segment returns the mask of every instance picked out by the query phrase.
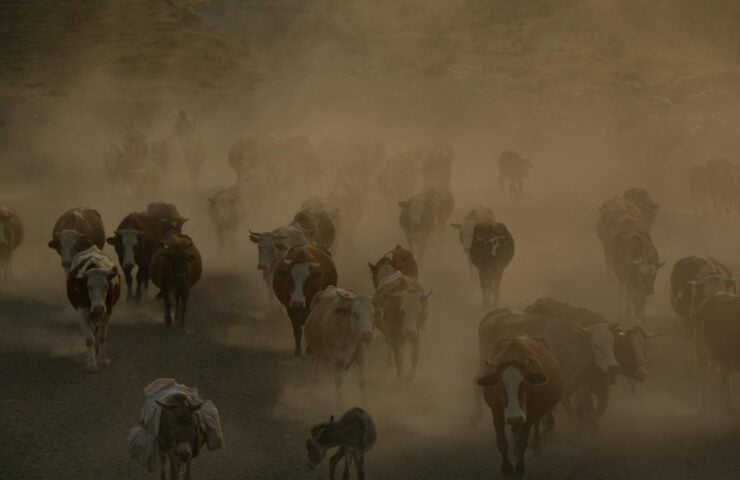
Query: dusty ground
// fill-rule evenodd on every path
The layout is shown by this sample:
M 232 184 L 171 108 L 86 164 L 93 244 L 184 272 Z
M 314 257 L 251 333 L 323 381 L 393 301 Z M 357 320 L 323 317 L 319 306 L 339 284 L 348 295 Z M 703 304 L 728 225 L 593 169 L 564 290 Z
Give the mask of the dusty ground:
M 341 399 L 335 398 L 328 369 L 319 387 L 309 389 L 310 361 L 291 356 L 292 335 L 284 313 L 271 310 L 256 268 L 255 250 L 243 230 L 236 251 L 218 251 L 206 212 L 206 196 L 234 181 L 225 154 L 236 137 L 263 132 L 310 135 L 315 142 L 327 136 L 371 135 L 384 139 L 389 151 L 449 139 L 457 149 L 453 180 L 457 220 L 477 204 L 489 205 L 517 239 L 517 255 L 504 276 L 503 305 L 519 310 L 541 296 L 551 296 L 596 310 L 614 321 L 622 320 L 617 284 L 606 276 L 595 230 L 597 204 L 635 184 L 649 189 L 661 205 L 653 237 L 667 267 L 659 273 L 655 295 L 649 300 L 649 329 L 664 333 L 649 345 L 649 380 L 634 393 L 619 379 L 598 440 L 581 441 L 562 411 L 540 458 L 528 457 L 530 478 L 619 479 L 740 479 L 740 427 L 737 418 L 719 412 L 715 398 L 703 412 L 687 358 L 687 342 L 669 304 L 668 279 L 672 263 L 687 254 L 711 254 L 740 272 L 738 217 L 697 218 L 689 214 L 685 169 L 716 154 L 736 158 L 740 112 L 736 1 L 682 2 L 475 1 L 411 0 L 387 2 L 138 0 L 69 2 L 6 1 L 0 10 L 0 204 L 16 207 L 26 224 L 27 238 L 16 256 L 16 281 L 0 286 L 0 479 L 94 479 L 155 478 L 128 458 L 124 440 L 140 414 L 144 386 L 157 377 L 173 377 L 214 400 L 221 413 L 227 448 L 205 453 L 194 462 L 195 478 L 326 478 L 327 466 L 307 471 L 303 443 L 309 427 L 360 402 L 353 372 L 348 373 Z M 146 202 L 110 188 L 102 166 L 102 151 L 133 127 L 157 140 L 171 130 L 174 108 L 186 108 L 196 118 L 209 155 L 200 188 L 188 187 L 181 170 L 161 195 L 191 219 L 186 228 L 204 253 L 205 275 L 192 292 L 187 331 L 164 329 L 158 304 L 118 305 L 110 328 L 111 367 L 95 375 L 83 374 L 84 343 L 75 314 L 66 302 L 58 257 L 45 246 L 54 220 L 65 209 L 86 204 L 100 210 L 109 233 L 127 212 L 144 209 Z M 370 358 L 370 410 L 378 422 L 380 440 L 366 462 L 370 479 L 457 479 L 498 477 L 499 458 L 489 418 L 473 429 L 469 424 L 476 359 L 476 325 L 484 313 L 452 228 L 443 247 L 422 265 L 421 282 L 435 291 L 416 381 L 399 386 L 386 366 L 383 342 L 375 342 Z M 341 286 L 367 292 L 371 285 L 366 265 L 403 240 L 397 225 L 397 207 L 371 195 L 355 248 L 337 255 Z M 518 149 L 536 163 L 520 206 L 506 205 L 498 188 L 494 160 L 503 149 Z M 303 199 L 328 192 L 307 188 L 273 192 L 268 207 L 250 217 L 248 227 L 263 231 L 286 223 Z

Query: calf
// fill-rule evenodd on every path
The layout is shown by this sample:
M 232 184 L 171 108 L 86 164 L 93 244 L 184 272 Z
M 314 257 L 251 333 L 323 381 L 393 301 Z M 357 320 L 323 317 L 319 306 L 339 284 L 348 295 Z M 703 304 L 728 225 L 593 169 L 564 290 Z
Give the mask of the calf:
M 52 249 L 56 250 L 60 255 L 65 272 L 68 273 L 74 255 L 93 246 L 102 249 L 105 243 L 105 233 L 101 215 L 96 210 L 81 207 L 69 210 L 62 214 L 53 227 L 52 239 L 47 245 Z
M 498 157 L 499 169 L 499 182 L 500 186 L 507 194 L 508 200 L 512 202 L 518 201 L 521 197 L 523 190 L 523 181 L 528 177 L 529 171 L 533 166 L 531 162 L 517 153 L 512 151 L 505 151 Z
M 305 245 L 292 248 L 285 256 L 278 265 L 273 280 L 273 289 L 277 298 L 285 307 L 292 324 L 295 344 L 294 353 L 297 357 L 302 355 L 302 342 L 303 327 L 310 312 L 314 296 L 327 287 L 337 285 L 337 272 L 330 253 L 322 248 L 312 245 Z
M 492 413 L 498 448 L 502 458 L 501 470 L 503 474 L 508 476 L 514 474 L 521 476 L 525 474 L 525 453 L 528 445 L 530 430 L 534 427 L 534 448 L 537 453 L 540 449 L 540 422 L 547 420 L 545 433 L 553 428 L 552 411 L 561 399 L 563 394 L 563 380 L 557 360 L 547 348 L 545 342 L 524 336 L 519 336 L 514 338 L 503 339 L 496 344 L 490 358 L 486 362 L 486 367 L 477 380 L 477 384 L 484 389 L 483 395 Z M 514 468 L 508 456 L 508 444 L 505 428 L 510 424 L 513 440 L 516 445 L 517 462 Z
M 483 206 L 478 206 L 471 211 L 466 215 L 461 223 L 454 223 L 450 225 L 457 230 L 459 234 L 459 238 L 468 261 L 469 266 L 472 274 L 473 265 L 470 255 L 470 250 L 473 242 L 474 234 L 474 229 L 477 224 L 485 222 L 495 222 L 495 217 L 491 209 Z
M 209 215 L 214 225 L 219 246 L 223 248 L 225 240 L 228 240 L 232 247 L 236 247 L 236 237 L 242 224 L 243 224 L 247 208 L 246 204 L 242 198 L 240 191 L 237 187 L 230 187 L 220 191 L 214 196 L 209 198 L 209 205 L 208 209 Z
M 15 210 L 9 207 L 0 207 L 0 282 L 10 280 L 13 272 L 12 265 L 12 259 L 14 251 L 19 247 L 23 240 L 24 234 L 24 229 L 20 218 Z
M 276 270 L 286 253 L 292 248 L 298 246 L 305 245 L 309 243 L 306 233 L 302 228 L 295 226 L 282 227 L 269 232 L 258 233 L 250 230 L 250 240 L 257 245 L 258 253 L 258 259 L 257 268 L 261 271 L 271 299 L 272 300 L 274 296 L 272 287 L 274 275 Z
M 370 269 L 374 288 L 378 289 L 379 277 L 379 271 L 384 265 L 388 265 L 395 271 L 400 271 L 403 275 L 417 279 L 418 277 L 418 267 L 413 255 L 411 252 L 405 249 L 400 245 L 396 245 L 396 247 L 385 254 L 374 264 L 369 262 L 368 265 Z
M 365 454 L 371 450 L 377 440 L 377 431 L 372 417 L 362 409 L 355 407 L 345 412 L 339 420 L 335 422 L 333 415 L 328 423 L 322 423 L 311 428 L 310 436 L 306 441 L 306 447 L 309 461 L 308 466 L 312 469 L 322 461 L 328 449 L 338 447 L 338 451 L 330 458 L 330 480 L 334 479 L 337 464 L 344 458 L 345 462 L 344 467 L 343 479 L 348 480 L 350 463 L 355 463 L 357 470 L 357 480 L 364 480 L 365 476 L 364 467 Z
M 67 297 L 73 308 L 79 312 L 81 327 L 86 340 L 87 352 L 87 361 L 86 368 L 87 372 L 94 372 L 98 370 L 98 363 L 108 366 L 109 362 L 106 352 L 107 330 L 111 313 L 120 295 L 120 276 L 111 259 L 95 246 L 76 254 L 71 263 L 67 278 Z
M 160 290 L 158 297 L 164 301 L 164 320 L 167 327 L 172 326 L 172 298 L 169 294 L 173 294 L 175 303 L 175 321 L 180 328 L 185 326 L 185 317 L 190 290 L 198 281 L 202 273 L 202 262 L 200 254 L 189 236 L 172 233 L 163 238 L 159 247 L 152 256 L 149 275 L 152 281 Z
M 411 366 L 406 376 L 409 381 L 414 378 L 420 351 L 420 331 L 424 328 L 428 314 L 428 300 L 432 292 L 425 292 L 416 279 L 406 276 L 398 272 L 386 276 L 384 271 L 373 298 L 373 303 L 377 311 L 381 313 L 381 319 L 375 324 L 383 334 L 389 347 L 395 362 L 397 376 L 400 381 L 403 377 L 403 349 L 406 343 L 411 344 Z M 384 266 L 380 270 L 387 270 L 389 266 Z
M 314 297 L 304 329 L 308 351 L 314 356 L 314 382 L 317 376 L 319 361 L 331 362 L 334 366 L 337 393 L 343 382 L 342 375 L 354 362 L 357 366 L 359 371 L 359 382 L 365 401 L 367 401 L 366 382 L 365 350 L 373 339 L 373 321 L 375 313 L 371 298 L 365 295 L 359 295 L 330 285 Z
M 144 212 L 128 214 L 120 223 L 112 236 L 107 239 L 107 243 L 113 246 L 118 256 L 119 262 L 124 273 L 127 289 L 127 301 L 140 301 L 142 296 L 142 287 L 148 290 L 149 280 L 149 267 L 153 253 L 159 246 L 161 234 L 160 223 L 152 216 Z M 133 275 L 134 267 L 138 267 L 136 277 L 137 283 L 135 295 L 132 291 Z
M 504 224 L 493 222 L 483 222 L 475 225 L 470 251 L 471 262 L 478 269 L 483 308 L 487 310 L 492 304 L 495 308 L 499 303 L 500 292 L 500 285 L 504 270 L 512 260 L 515 252 L 515 245 L 512 235 Z

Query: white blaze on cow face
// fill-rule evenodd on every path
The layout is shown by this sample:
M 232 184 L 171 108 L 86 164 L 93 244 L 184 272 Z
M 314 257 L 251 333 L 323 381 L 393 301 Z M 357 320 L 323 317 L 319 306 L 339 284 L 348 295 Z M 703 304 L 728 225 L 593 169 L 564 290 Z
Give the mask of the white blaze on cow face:
M 277 241 L 273 233 L 268 232 L 260 234 L 257 245 L 258 249 L 258 269 L 263 271 L 268 270 L 270 266 L 276 259 L 279 254 L 277 246 Z
M 306 282 L 310 276 L 318 273 L 321 265 L 317 263 L 299 262 L 294 262 L 291 266 L 291 275 L 293 282 L 293 289 L 290 300 L 290 306 L 293 307 L 306 308 L 306 300 L 304 292 L 304 287 Z
M 495 257 L 496 255 L 501 242 L 501 238 L 497 236 L 493 236 L 489 241 L 490 246 L 491 250 L 491 256 Z
M 139 238 L 140 232 L 133 230 L 126 230 L 118 230 L 117 232 L 120 236 L 121 240 L 121 244 L 124 252 L 122 264 L 122 267 L 126 269 L 135 267 L 135 250 L 136 246 L 139 242 Z
M 86 283 L 90 302 L 90 309 L 91 315 L 97 316 L 106 313 L 106 300 L 108 289 L 108 282 L 110 271 L 101 269 L 92 269 L 85 272 Z
M 58 245 L 62 261 L 62 265 L 67 269 L 71 264 L 72 259 L 76 252 L 75 247 L 82 235 L 78 232 L 74 230 L 62 230 L 57 237 Z
M 509 423 L 516 421 L 524 421 L 526 418 L 525 412 L 522 406 L 519 394 L 520 388 L 524 378 L 520 370 L 514 366 L 510 366 L 501 371 L 501 382 L 506 393 L 505 420 Z
M 600 371 L 606 373 L 619 367 L 614 353 L 614 337 L 609 324 L 602 323 L 586 328 L 589 334 L 595 362 Z

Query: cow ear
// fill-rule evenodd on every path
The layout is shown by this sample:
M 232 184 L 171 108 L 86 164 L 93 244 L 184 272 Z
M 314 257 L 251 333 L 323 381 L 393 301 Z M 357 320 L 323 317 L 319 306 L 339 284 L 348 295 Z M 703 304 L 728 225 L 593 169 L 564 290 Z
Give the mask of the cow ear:
M 258 235 L 250 234 L 249 238 L 253 243 L 258 244 L 259 242 L 259 237 Z
M 547 375 L 537 372 L 533 372 L 529 371 L 525 372 L 524 379 L 528 384 L 538 386 L 543 385 L 547 383 L 549 379 Z
M 115 237 L 108 237 L 106 240 L 109 245 L 115 245 Z
M 500 372 L 495 372 L 478 378 L 476 382 L 478 386 L 485 387 L 491 387 L 495 386 L 500 383 Z
M 55 240 L 52 240 L 48 242 L 48 247 L 52 249 L 56 249 L 58 244 L 59 243 Z
M 368 265 L 371 271 L 371 272 L 375 273 L 377 271 L 377 267 L 372 263 L 368 262 Z
M 460 224 L 455 223 L 450 225 L 453 229 L 454 228 L 459 231 L 462 227 L 462 225 Z

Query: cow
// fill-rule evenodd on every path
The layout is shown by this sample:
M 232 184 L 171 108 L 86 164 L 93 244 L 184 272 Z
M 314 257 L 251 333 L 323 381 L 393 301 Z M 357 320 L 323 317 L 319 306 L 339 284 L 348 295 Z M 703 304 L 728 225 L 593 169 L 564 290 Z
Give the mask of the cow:
M 152 471 L 159 465 L 161 469 L 160 479 L 191 479 L 191 463 L 204 449 L 213 450 L 223 448 L 224 441 L 219 412 L 212 400 L 203 400 L 196 389 L 177 383 L 173 378 L 157 378 L 144 389 L 145 398 L 138 424 L 128 433 L 127 444 L 131 457 Z
M 608 399 L 608 388 L 614 381 L 619 370 L 614 350 L 614 336 L 609 324 L 601 323 L 583 328 L 571 324 L 565 320 L 526 313 L 516 313 L 506 309 L 497 309 L 487 314 L 481 321 L 478 328 L 479 348 L 479 371 L 484 371 L 486 360 L 490 358 L 498 341 L 523 334 L 544 340 L 560 365 L 564 384 L 563 396 L 567 408 L 572 411 L 567 400 L 574 394 L 579 401 L 591 402 L 590 391 L 597 396 L 597 405 L 594 414 L 592 405 L 579 405 L 574 412 L 579 415 L 579 425 L 595 431 L 597 417 L 605 411 Z M 476 424 L 482 416 L 480 395 L 476 394 L 476 415 L 473 420 Z
M 404 275 L 418 280 L 418 267 L 413 255 L 410 251 L 405 249 L 400 245 L 396 245 L 395 248 L 389 251 L 385 254 L 374 264 L 369 262 L 368 264 L 371 274 L 374 288 L 378 289 L 379 277 L 379 270 L 385 265 L 390 266 L 393 271 L 399 271 Z
M 334 245 L 336 234 L 335 226 L 331 216 L 326 210 L 312 209 L 307 209 L 299 212 L 294 216 L 291 225 L 300 227 L 306 231 L 308 238 L 318 246 L 330 251 Z
M 670 277 L 671 289 L 671 304 L 674 311 L 682 320 L 687 336 L 693 339 L 696 328 L 695 315 L 702 303 L 708 298 L 717 293 L 735 293 L 735 280 L 730 269 L 713 257 L 705 256 L 688 256 L 680 259 L 675 263 Z
M 648 339 L 661 335 L 661 333 L 647 332 L 638 325 L 623 331 L 617 324 L 610 324 L 610 330 L 614 337 L 614 355 L 619 365 L 620 371 L 631 385 L 635 385 L 646 380 L 648 372 L 646 367 L 645 360 Z M 577 327 L 586 329 L 594 326 L 609 324 L 603 316 L 584 308 L 576 307 L 564 302 L 547 297 L 539 299 L 524 309 L 525 313 L 561 319 Z M 601 392 L 602 397 L 597 397 L 598 410 L 602 413 L 606 410 L 608 390 Z M 592 402 L 586 399 L 586 406 L 591 405 Z M 579 406 L 583 407 L 585 403 L 581 402 Z M 575 414 L 580 417 L 582 413 Z
M 322 423 L 311 428 L 309 437 L 306 441 L 306 447 L 309 461 L 308 466 L 312 469 L 322 461 L 328 449 L 338 447 L 337 452 L 330 458 L 330 480 L 334 479 L 337 464 L 343 459 L 345 459 L 343 479 L 349 480 L 349 472 L 350 464 L 354 463 L 356 467 L 358 480 L 364 480 L 365 476 L 364 468 L 365 456 L 373 447 L 377 439 L 377 433 L 373 418 L 361 408 L 355 407 L 348 410 L 335 423 L 333 415 L 327 423 Z
M 709 183 L 706 168 L 701 165 L 694 165 L 689 169 L 688 173 L 689 193 L 692 205 L 692 208 L 695 215 L 705 215 L 707 212 L 707 204 L 710 198 Z
M 473 238 L 470 251 L 471 261 L 478 271 L 481 291 L 483 308 L 487 309 L 492 305 L 497 308 L 500 296 L 500 286 L 504 270 L 512 260 L 515 252 L 515 245 L 512 235 L 504 224 L 496 222 L 483 222 L 475 225 L 473 232 Z
M 462 223 L 454 223 L 450 225 L 458 231 L 459 238 L 468 261 L 469 267 L 472 274 L 473 266 L 470 256 L 470 251 L 473 240 L 473 230 L 478 223 L 487 222 L 495 222 L 495 216 L 490 208 L 482 206 L 478 206 L 469 212 L 463 219 Z
M 406 375 L 406 379 L 410 380 L 414 378 L 419 357 L 420 349 L 420 334 L 425 325 L 428 314 L 428 300 L 431 295 L 431 290 L 426 293 L 417 280 L 404 275 L 400 271 L 386 276 L 379 275 L 380 279 L 379 284 L 373 297 L 373 303 L 377 311 L 381 314 L 376 326 L 385 338 L 395 363 L 397 378 L 402 380 L 404 367 L 403 350 L 406 343 L 411 344 L 411 365 Z M 389 266 L 383 266 L 381 270 L 390 270 Z
M 197 186 L 201 169 L 206 160 L 207 155 L 203 141 L 193 138 L 180 142 L 184 160 L 192 185 Z
M 666 263 L 659 261 L 658 253 L 649 234 L 639 231 L 628 231 L 618 236 L 615 241 L 614 250 L 612 254 L 614 272 L 620 284 L 621 288 L 626 294 L 626 307 L 625 314 L 626 318 L 638 318 L 643 324 L 647 321 L 645 311 L 647 296 L 654 294 L 654 284 L 657 273 Z
M 719 215 L 725 213 L 730 213 L 733 206 L 733 180 L 736 166 L 730 160 L 719 157 L 710 159 L 706 162 L 705 169 L 706 177 L 710 199 L 714 209 L 715 214 Z
M 298 226 L 289 226 L 287 227 L 281 227 L 275 230 L 261 233 L 250 231 L 250 240 L 257 245 L 258 253 L 258 261 L 257 268 L 261 271 L 271 299 L 273 298 L 273 291 L 272 286 L 274 274 L 278 266 L 287 252 L 294 247 L 308 244 L 309 242 L 306 231 Z
M 523 181 L 528 177 L 529 171 L 533 166 L 530 160 L 513 151 L 503 151 L 498 159 L 499 169 L 499 186 L 506 192 L 509 202 L 515 202 L 520 199 L 523 191 Z
M 377 186 L 378 190 L 385 199 L 394 203 L 410 197 L 416 192 L 419 187 L 419 176 L 416 168 L 412 161 L 406 156 L 402 155 L 397 155 L 390 158 L 380 171 L 377 180 Z
M 501 471 L 506 477 L 515 474 L 522 477 L 525 473 L 525 454 L 528 444 L 530 432 L 534 427 L 533 449 L 539 454 L 540 448 L 540 423 L 545 422 L 545 434 L 553 428 L 552 411 L 562 398 L 564 388 L 562 374 L 557 360 L 548 349 L 545 342 L 525 336 L 519 336 L 512 338 L 505 338 L 496 343 L 486 364 L 485 370 L 479 373 L 477 384 L 483 388 L 483 395 L 492 413 L 498 448 L 502 458 Z M 516 447 L 516 467 L 512 465 L 508 455 L 508 443 L 506 433 L 507 424 L 511 427 L 512 436 Z
M 299 356 L 303 355 L 302 344 L 303 327 L 308 317 L 314 296 L 327 287 L 337 285 L 337 272 L 330 253 L 321 247 L 313 245 L 294 246 L 278 263 L 273 279 L 273 290 L 277 298 L 285 307 L 292 325 L 295 344 L 294 355 Z
M 239 188 L 233 186 L 220 191 L 213 196 L 208 198 L 209 204 L 208 209 L 209 215 L 214 225 L 219 246 L 222 248 L 227 240 L 234 248 L 236 245 L 236 238 L 240 228 L 244 222 L 248 207 L 241 195 Z
M 401 209 L 399 220 L 400 225 L 405 234 L 410 249 L 418 259 L 422 260 L 430 238 L 437 236 L 440 245 L 444 233 L 443 229 L 454 208 L 454 200 L 448 188 L 435 186 L 426 186 L 418 193 L 407 200 L 399 202 Z
M 167 235 L 174 232 L 179 234 L 182 233 L 182 228 L 184 224 L 188 219 L 181 216 L 178 211 L 177 207 L 174 204 L 162 202 L 153 202 L 148 205 L 146 212 L 155 218 L 159 221 L 162 235 Z
M 52 233 L 52 238 L 47 245 L 59 253 L 65 273 L 68 273 L 74 254 L 94 246 L 102 250 L 106 240 L 104 227 L 101 216 L 95 209 L 79 207 L 67 211 L 61 215 L 54 225 Z
M 149 281 L 149 267 L 153 253 L 159 246 L 161 235 L 160 223 L 152 216 L 145 212 L 133 213 L 125 216 L 111 236 L 107 238 L 107 243 L 113 246 L 119 259 L 119 263 L 124 273 L 127 289 L 127 301 L 140 301 L 142 297 L 142 288 L 148 289 Z M 136 279 L 137 283 L 135 293 L 131 292 L 133 280 L 132 274 L 135 267 L 137 267 Z
M 189 236 L 176 233 L 170 233 L 163 237 L 159 247 L 153 254 L 150 265 L 149 274 L 152 281 L 160 290 L 158 297 L 162 299 L 164 304 L 164 319 L 166 327 L 171 327 L 173 323 L 172 314 L 172 293 L 175 304 L 175 321 L 178 327 L 185 327 L 185 317 L 190 290 L 198 281 L 202 273 L 202 261 L 200 253 Z
M 652 198 L 647 190 L 637 187 L 632 187 L 623 193 L 622 198 L 627 201 L 632 202 L 640 211 L 647 227 L 649 232 L 654 223 L 659 206 Z
M 98 364 L 109 365 L 109 359 L 106 352 L 107 331 L 110 317 L 114 307 L 120 296 L 120 276 L 112 260 L 96 246 L 92 246 L 87 249 L 76 253 L 71 262 L 66 283 L 67 298 L 74 309 L 79 312 L 79 320 L 86 343 L 87 349 L 86 371 L 90 373 L 98 371 Z
M 12 259 L 14 251 L 19 247 L 23 240 L 24 236 L 24 230 L 22 222 L 16 210 L 10 207 L 0 207 L 0 282 L 9 280 L 13 277 Z
M 338 393 L 343 381 L 343 374 L 353 363 L 357 365 L 359 374 L 359 383 L 365 403 L 367 400 L 367 383 L 365 351 L 373 339 L 373 324 L 375 313 L 372 300 L 369 296 L 358 294 L 332 286 L 329 286 L 314 296 L 304 328 L 307 350 L 314 358 L 314 367 L 313 378 L 315 383 L 320 362 L 328 362 L 334 365 L 335 385 Z
M 601 241 L 605 258 L 605 263 L 608 273 L 614 273 L 613 259 L 612 256 L 614 252 L 616 240 L 621 234 L 628 232 L 636 231 L 648 233 L 649 230 L 638 207 L 634 204 L 620 197 L 616 197 L 603 203 L 599 208 L 599 218 L 597 224 L 597 232 L 598 236 Z
M 448 188 L 449 189 L 451 182 L 452 168 L 452 164 L 454 157 L 454 149 L 449 143 L 439 143 L 430 150 L 428 156 L 422 161 L 421 170 L 422 180 L 425 184 Z
M 344 184 L 334 187 L 327 196 L 325 201 L 326 211 L 333 212 L 333 222 L 336 227 L 342 242 L 351 248 L 354 241 L 354 235 L 357 225 L 363 219 L 363 205 L 361 199 L 361 190 L 350 183 L 344 183 Z
M 728 412 L 732 412 L 732 374 L 740 370 L 740 352 L 737 347 L 740 343 L 740 296 L 722 292 L 708 297 L 701 306 L 697 314 L 697 333 L 696 340 L 697 362 L 697 371 L 704 391 L 706 387 L 707 378 L 711 370 L 710 366 L 719 369 L 722 400 L 725 408 Z

